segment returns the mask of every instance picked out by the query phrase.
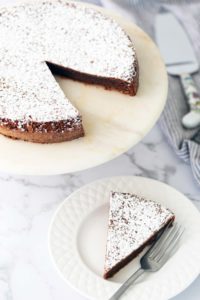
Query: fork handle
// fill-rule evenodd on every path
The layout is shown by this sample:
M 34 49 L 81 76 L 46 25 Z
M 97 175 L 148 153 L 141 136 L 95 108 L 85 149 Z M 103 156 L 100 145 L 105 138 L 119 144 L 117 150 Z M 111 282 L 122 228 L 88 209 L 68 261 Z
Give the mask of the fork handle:
M 137 280 L 136 279 L 144 273 L 144 269 L 140 268 L 134 273 L 134 274 L 129 277 L 115 293 L 111 298 L 108 299 L 111 300 L 116 300 L 120 299 L 121 295 L 125 293 L 125 292 L 132 284 L 133 283 Z

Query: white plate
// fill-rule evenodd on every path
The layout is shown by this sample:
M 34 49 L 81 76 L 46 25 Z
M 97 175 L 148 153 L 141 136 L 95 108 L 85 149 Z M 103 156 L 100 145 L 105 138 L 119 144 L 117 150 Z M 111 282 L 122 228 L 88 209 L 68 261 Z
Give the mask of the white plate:
M 125 300 L 164 300 L 169 299 L 179 293 L 189 285 L 198 275 L 200 271 L 200 236 L 199 232 L 200 224 L 200 215 L 189 199 L 179 192 L 165 184 L 154 180 L 140 177 L 114 177 L 93 182 L 83 187 L 72 194 L 64 201 L 58 209 L 52 221 L 49 232 L 49 250 L 56 267 L 63 279 L 67 282 L 79 292 L 90 299 L 106 300 L 139 266 L 139 258 L 134 260 L 109 281 L 102 279 L 104 263 L 109 205 L 109 192 L 112 190 L 136 193 L 163 204 L 175 213 L 177 222 L 185 227 L 185 231 L 183 237 L 176 252 L 161 270 L 155 273 L 146 275 L 135 284 L 122 299 Z
M 70 100 L 79 110 L 83 117 L 84 126 L 86 134 L 85 137 L 74 141 L 48 145 L 44 145 L 14 140 L 5 137 L 0 134 L 0 169 L 7 172 L 31 175 L 45 175 L 58 174 L 78 171 L 104 163 L 112 159 L 126 151 L 142 139 L 147 132 L 151 129 L 159 117 L 162 111 L 166 100 L 167 90 L 167 78 L 165 68 L 157 48 L 150 38 L 140 29 L 135 25 L 115 16 L 103 9 L 98 8 L 104 13 L 112 16 L 120 23 L 135 42 L 139 62 L 140 74 L 140 86 L 136 97 L 132 97 L 113 91 L 107 91 L 102 88 L 83 84 L 70 80 L 58 78 L 59 83 Z

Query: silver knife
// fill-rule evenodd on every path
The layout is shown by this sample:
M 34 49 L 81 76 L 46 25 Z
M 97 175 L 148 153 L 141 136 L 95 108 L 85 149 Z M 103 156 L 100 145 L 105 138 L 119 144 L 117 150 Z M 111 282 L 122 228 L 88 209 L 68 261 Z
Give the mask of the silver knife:
M 159 12 L 156 17 L 155 24 L 155 28 L 156 40 L 161 52 L 165 62 L 168 73 L 171 75 L 180 77 L 181 83 L 188 101 L 190 109 L 190 112 L 185 115 L 182 120 L 183 126 L 190 129 L 196 127 L 200 125 L 200 96 L 191 75 L 199 70 L 199 65 L 197 60 L 190 40 L 188 36 L 184 30 L 182 26 L 172 13 L 164 8 L 162 8 Z

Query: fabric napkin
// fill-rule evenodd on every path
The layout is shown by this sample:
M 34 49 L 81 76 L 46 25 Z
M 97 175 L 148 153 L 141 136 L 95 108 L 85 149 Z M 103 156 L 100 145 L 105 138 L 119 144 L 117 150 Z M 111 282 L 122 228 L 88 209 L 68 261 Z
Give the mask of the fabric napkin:
M 88 0 L 88 2 L 103 6 L 112 9 L 125 16 L 125 18 L 133 21 L 146 31 L 154 39 L 154 23 L 156 14 L 161 6 L 165 6 L 174 13 L 184 26 L 192 42 L 197 57 L 200 63 L 200 4 L 199 0 L 181 1 L 172 1 L 128 0 Z M 188 112 L 189 108 L 180 83 L 180 80 L 176 77 L 169 76 L 169 90 L 167 102 L 163 113 L 159 121 L 160 126 L 168 141 L 171 145 L 178 156 L 186 162 L 190 164 L 193 173 L 196 180 L 200 185 L 200 128 L 189 130 L 182 127 L 181 121 L 183 116 Z M 200 87 L 200 72 L 193 75 L 193 77 L 198 87 Z

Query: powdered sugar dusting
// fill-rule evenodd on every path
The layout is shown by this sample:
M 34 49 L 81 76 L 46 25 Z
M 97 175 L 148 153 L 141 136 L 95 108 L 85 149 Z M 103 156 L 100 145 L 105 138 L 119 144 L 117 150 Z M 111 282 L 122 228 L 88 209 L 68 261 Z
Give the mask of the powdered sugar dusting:
M 172 212 L 153 201 L 144 199 L 144 198 L 128 193 L 112 192 L 110 201 L 109 224 L 107 241 L 107 245 L 105 265 L 105 272 L 110 271 L 113 267 L 146 242 L 154 233 L 158 231 L 172 218 L 173 214 Z
M 77 118 L 80 123 L 79 113 L 66 98 L 55 80 L 45 62 L 49 62 L 81 72 L 99 76 L 117 78 L 131 83 L 131 80 L 135 74 L 134 66 L 135 56 L 135 52 L 131 42 L 126 34 L 116 22 L 104 16 L 92 8 L 87 8 L 64 1 L 55 0 L 57 1 L 48 1 L 32 4 L 27 4 L 9 8 L 2 8 L 0 11 L 0 29 L 1 33 L 0 56 L 0 119 L 7 118 L 13 120 L 20 120 L 19 124 L 25 123 L 31 119 L 36 122 L 47 122 L 64 120 Z

